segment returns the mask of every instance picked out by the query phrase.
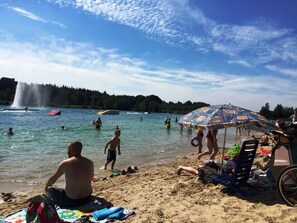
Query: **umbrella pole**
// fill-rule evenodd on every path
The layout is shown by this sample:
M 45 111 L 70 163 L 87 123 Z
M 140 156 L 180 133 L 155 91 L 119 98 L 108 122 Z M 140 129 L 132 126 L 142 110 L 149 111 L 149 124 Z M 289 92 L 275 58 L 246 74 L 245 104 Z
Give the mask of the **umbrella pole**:
M 224 139 L 223 144 L 222 159 L 221 163 L 222 163 L 221 175 L 223 174 L 223 170 L 222 172 L 223 169 L 224 159 L 225 146 L 226 142 L 226 138 L 227 128 L 225 128 Z

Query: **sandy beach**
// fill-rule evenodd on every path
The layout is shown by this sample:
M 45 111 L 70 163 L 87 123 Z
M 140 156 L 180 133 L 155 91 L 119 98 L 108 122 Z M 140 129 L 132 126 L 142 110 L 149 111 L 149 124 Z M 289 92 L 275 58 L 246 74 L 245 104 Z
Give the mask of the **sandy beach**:
M 261 188 L 256 196 L 249 198 L 244 197 L 238 194 L 229 195 L 222 192 L 222 186 L 211 184 L 204 184 L 200 181 L 195 176 L 186 174 L 179 176 L 175 174 L 175 170 L 178 165 L 190 165 L 195 166 L 197 163 L 196 153 L 188 156 L 176 158 L 176 160 L 165 164 L 152 166 L 146 169 L 140 169 L 129 177 L 125 176 L 110 177 L 111 172 L 107 170 L 102 172 L 97 181 L 93 183 L 93 195 L 104 199 L 109 202 L 114 206 L 120 206 L 134 210 L 137 214 L 129 218 L 124 222 L 270 222 L 297 222 L 296 208 L 290 207 L 285 204 L 278 195 L 276 190 L 269 188 Z M 0 209 L 0 217 L 28 206 L 28 200 L 32 197 L 41 193 L 43 188 L 39 187 L 31 191 L 17 191 L 13 192 L 14 197 L 11 202 L 4 202 L 1 198 Z M 218 155 L 217 160 L 221 159 Z

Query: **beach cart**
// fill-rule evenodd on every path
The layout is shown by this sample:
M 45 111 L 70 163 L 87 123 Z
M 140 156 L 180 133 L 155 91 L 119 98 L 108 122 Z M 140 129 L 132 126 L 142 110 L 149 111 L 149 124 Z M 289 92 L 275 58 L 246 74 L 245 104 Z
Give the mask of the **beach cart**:
M 271 163 L 270 170 L 273 176 L 276 181 L 276 188 L 278 192 L 281 197 L 288 205 L 297 207 L 297 125 L 288 127 L 284 130 L 276 130 L 272 131 L 275 141 L 276 139 L 276 144 L 272 150 L 271 159 Z

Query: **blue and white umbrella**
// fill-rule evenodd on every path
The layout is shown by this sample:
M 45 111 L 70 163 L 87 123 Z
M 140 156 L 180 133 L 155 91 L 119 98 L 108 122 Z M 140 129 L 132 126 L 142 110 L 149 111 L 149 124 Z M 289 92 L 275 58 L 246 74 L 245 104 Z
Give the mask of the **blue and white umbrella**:
M 268 120 L 264 117 L 255 112 L 236 106 L 229 104 L 224 104 L 222 105 L 218 105 L 203 107 L 195 110 L 181 117 L 178 123 L 181 126 L 186 128 L 203 129 L 201 130 L 210 129 L 219 129 L 238 126 L 253 122 L 261 126 L 265 126 L 269 124 Z
M 210 129 L 208 130 L 217 129 L 225 129 L 223 148 L 222 162 L 223 164 L 224 150 L 225 150 L 226 134 L 227 128 L 246 125 L 247 126 L 253 126 L 260 131 L 264 131 L 264 129 L 268 129 L 271 125 L 267 119 L 261 115 L 255 112 L 236 106 L 229 104 L 224 104 L 220 105 L 216 105 L 203 107 L 195 110 L 181 117 L 178 123 L 181 126 L 187 128 L 202 129 L 200 130 Z

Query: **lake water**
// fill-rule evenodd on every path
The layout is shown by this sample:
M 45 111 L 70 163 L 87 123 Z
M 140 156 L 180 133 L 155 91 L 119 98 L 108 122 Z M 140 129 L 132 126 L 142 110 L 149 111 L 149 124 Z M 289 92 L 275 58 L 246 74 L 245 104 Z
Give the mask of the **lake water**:
M 82 142 L 83 146 L 83 155 L 93 160 L 95 164 L 95 173 L 98 174 L 105 163 L 106 159 L 104 152 L 105 145 L 114 135 L 115 126 L 119 126 L 121 130 L 121 147 L 122 155 L 118 157 L 115 166 L 116 169 L 125 169 L 129 166 L 136 166 L 142 168 L 149 165 L 153 165 L 166 162 L 179 156 L 187 155 L 197 150 L 189 144 L 196 131 L 188 132 L 185 128 L 182 132 L 174 119 L 181 116 L 179 115 L 155 113 L 149 114 L 121 111 L 119 115 L 107 115 L 101 116 L 103 125 L 101 130 L 96 130 L 91 123 L 98 118 L 98 110 L 86 109 L 48 108 L 40 108 L 40 111 L 0 111 L 0 191 L 9 188 L 23 188 L 27 186 L 42 185 L 54 171 L 60 161 L 67 158 L 67 145 L 74 140 L 78 140 Z M 226 146 L 231 146 L 238 141 L 234 128 L 228 129 Z M 166 116 L 171 117 L 172 128 L 168 130 L 163 122 Z M 59 116 L 50 116 L 46 114 L 53 109 L 59 109 L 63 113 Z M 223 143 L 224 130 L 219 130 L 218 137 L 220 147 Z M 6 133 L 9 127 L 13 128 L 14 135 L 9 137 Z M 0 106 L 0 110 L 8 107 Z M 66 126 L 63 131 L 60 126 Z

